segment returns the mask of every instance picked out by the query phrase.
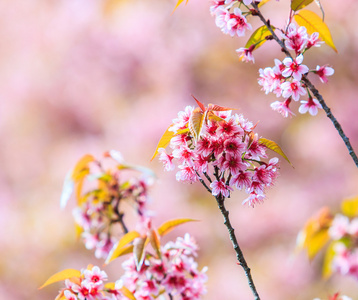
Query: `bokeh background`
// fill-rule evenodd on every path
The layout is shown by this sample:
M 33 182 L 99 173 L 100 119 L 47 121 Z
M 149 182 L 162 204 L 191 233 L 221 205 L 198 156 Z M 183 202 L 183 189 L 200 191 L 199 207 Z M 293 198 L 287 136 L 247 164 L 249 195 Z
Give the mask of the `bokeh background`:
M 280 49 L 273 42 L 255 52 L 256 65 L 240 63 L 234 50 L 246 44 L 246 39 L 231 38 L 222 34 L 209 15 L 209 1 L 192 0 L 172 14 L 175 1 L 113 0 L 14 0 L 0 1 L 0 299 L 54 299 L 62 284 L 55 284 L 40 291 L 36 290 L 49 276 L 65 268 L 82 268 L 91 263 L 103 266 L 103 261 L 97 259 L 76 240 L 70 204 L 65 210 L 60 210 L 59 203 L 64 176 L 83 154 L 88 153 L 100 157 L 105 150 L 118 149 L 127 161 L 154 169 L 158 179 L 151 192 L 152 197 L 151 208 L 156 211 L 156 225 L 170 218 L 191 217 L 202 221 L 182 226 L 172 233 L 171 238 L 190 230 L 201 247 L 199 264 L 209 266 L 208 294 L 203 299 L 252 299 L 243 270 L 236 265 L 235 256 L 220 214 L 212 197 L 199 185 L 182 184 L 175 181 L 175 172 L 164 172 L 159 161 L 149 161 L 159 139 L 177 113 L 187 105 L 195 105 L 191 93 L 202 101 L 236 108 L 254 123 L 259 122 L 257 129 L 260 135 L 279 142 L 295 167 L 282 160 L 280 176 L 267 201 L 253 209 L 240 204 L 247 195 L 236 192 L 227 204 L 241 246 L 246 256 L 262 299 L 270 300 L 327 298 L 328 294 L 339 291 L 357 299 L 358 289 L 356 280 L 336 276 L 324 281 L 320 275 L 322 255 L 309 262 L 305 254 L 295 252 L 296 235 L 307 219 L 324 205 L 338 212 L 341 199 L 358 194 L 358 172 L 337 132 L 322 111 L 315 117 L 303 115 L 285 119 L 268 106 L 276 97 L 264 94 L 256 82 L 259 67 L 273 66 L 274 57 L 284 59 Z M 321 0 L 325 10 L 326 20 L 338 50 L 338 54 L 328 47 L 315 48 L 307 53 L 305 63 L 312 68 L 327 63 L 334 67 L 335 73 L 326 86 L 313 79 L 353 144 L 358 149 L 357 93 L 358 71 L 358 3 L 354 0 L 341 2 Z M 262 10 L 275 26 L 283 26 L 288 15 L 289 1 L 270 1 Z M 105 267 L 112 282 L 121 276 L 120 260 Z M 254 27 L 259 26 L 258 20 L 251 20 Z M 313 3 L 311 8 L 319 12 Z

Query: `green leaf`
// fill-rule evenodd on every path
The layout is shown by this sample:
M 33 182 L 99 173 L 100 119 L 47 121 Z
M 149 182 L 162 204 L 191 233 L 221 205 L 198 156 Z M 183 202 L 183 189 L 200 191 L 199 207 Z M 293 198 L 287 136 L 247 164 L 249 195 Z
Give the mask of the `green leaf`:
M 259 48 L 262 44 L 266 42 L 266 37 L 271 35 L 271 33 L 268 28 L 264 25 L 255 30 L 255 31 L 250 37 L 245 46 L 245 48 L 249 48 L 251 46 L 256 44 L 255 49 Z M 271 26 L 272 29 L 275 30 L 275 27 Z
M 127 233 L 113 246 L 113 247 L 108 256 L 105 263 L 107 264 L 112 261 L 116 258 L 122 255 L 127 253 L 128 247 L 125 247 L 135 239 L 139 237 L 140 237 L 140 233 L 136 231 L 131 231 Z
M 263 145 L 267 147 L 269 149 L 275 152 L 280 155 L 292 166 L 292 165 L 288 158 L 282 150 L 278 144 L 273 141 L 269 140 L 265 138 L 260 138 L 258 142 Z
M 344 215 L 345 214 L 347 216 L 352 218 L 358 216 L 358 196 L 350 198 L 349 198 L 342 201 L 341 205 L 341 209 Z
M 79 270 L 73 269 L 66 269 L 64 270 L 59 272 L 51 276 L 39 289 L 41 289 L 46 286 L 51 284 L 57 282 L 72 278 L 73 277 L 79 277 L 81 276 L 81 272 Z
M 295 21 L 299 24 L 298 25 L 306 27 L 308 33 L 311 34 L 314 32 L 318 32 L 319 34 L 319 38 L 322 40 L 336 52 L 338 52 L 334 44 L 332 39 L 331 34 L 327 26 L 317 14 L 311 11 L 307 10 L 302 10 L 295 14 L 294 17 Z
M 186 218 L 181 218 L 183 219 L 175 219 L 167 221 L 161 225 L 158 229 L 158 232 L 160 236 L 163 236 L 167 234 L 176 227 L 184 223 L 189 222 L 198 221 L 198 220 Z
M 173 126 L 173 125 L 174 124 L 170 125 L 161 138 L 151 159 L 151 161 L 159 154 L 158 151 L 159 148 L 166 148 L 172 138 L 175 134 L 173 131 L 169 131 L 169 128 Z
M 323 262 L 322 271 L 322 277 L 324 278 L 328 278 L 332 275 L 333 271 L 332 266 L 332 262 L 336 254 L 335 251 L 335 246 L 337 243 L 338 242 L 333 242 L 331 243 L 330 243 L 326 250 Z
M 292 0 L 291 3 L 291 9 L 294 11 L 300 10 L 301 9 L 313 2 L 313 0 Z

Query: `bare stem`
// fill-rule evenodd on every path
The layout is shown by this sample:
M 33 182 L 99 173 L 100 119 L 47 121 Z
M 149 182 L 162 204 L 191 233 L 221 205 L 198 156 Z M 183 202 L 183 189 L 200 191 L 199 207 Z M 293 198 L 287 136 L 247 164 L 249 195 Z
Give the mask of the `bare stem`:
M 251 270 L 248 266 L 245 259 L 240 247 L 237 241 L 234 231 L 234 229 L 231 224 L 229 217 L 229 211 L 227 210 L 226 209 L 224 204 L 225 198 L 220 195 L 219 195 L 215 197 L 220 211 L 224 218 L 224 223 L 228 230 L 231 241 L 233 245 L 233 247 L 236 253 L 236 256 L 240 266 L 243 268 L 248 281 L 249 286 L 255 298 L 255 300 L 261 300 L 257 291 L 251 275 Z
M 325 102 L 322 96 L 305 74 L 302 78 L 302 80 L 307 87 L 312 93 L 321 105 L 327 116 L 332 122 L 345 144 L 347 149 L 355 164 L 358 168 L 358 159 L 356 154 L 348 138 L 344 132 L 340 124 L 337 120 L 332 113 L 330 109 Z M 292 58 L 292 56 L 283 42 L 275 33 L 269 23 L 264 17 L 256 4 L 253 1 L 252 5 L 256 11 L 256 14 L 268 29 L 272 35 L 273 39 L 279 44 L 282 50 L 287 56 Z

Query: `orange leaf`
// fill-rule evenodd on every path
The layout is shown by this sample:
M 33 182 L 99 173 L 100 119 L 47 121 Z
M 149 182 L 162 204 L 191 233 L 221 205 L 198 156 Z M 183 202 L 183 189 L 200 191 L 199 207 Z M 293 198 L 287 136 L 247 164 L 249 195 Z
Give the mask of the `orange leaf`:
M 75 183 L 78 179 L 78 177 L 82 178 L 83 174 L 82 172 L 83 170 L 88 168 L 88 165 L 89 163 L 94 161 L 95 159 L 92 155 L 88 154 L 86 154 L 78 161 L 74 168 L 72 172 L 72 176 L 71 176 L 74 182 L 75 180 Z
M 269 149 L 273 151 L 282 156 L 282 157 L 286 159 L 286 161 L 292 165 L 288 158 L 282 150 L 278 144 L 273 141 L 269 140 L 265 138 L 260 138 L 259 141 L 259 143 L 265 146 Z
M 180 4 L 184 2 L 184 0 L 178 0 L 178 1 L 173 11 L 173 12 L 177 9 Z M 186 0 L 186 3 L 184 4 L 187 4 L 189 0 Z
M 341 209 L 344 214 L 349 217 L 357 217 L 358 215 L 358 196 L 350 198 L 343 200 L 343 202 L 341 204 Z
M 184 223 L 196 221 L 198 221 L 198 220 L 186 218 L 182 218 L 184 219 L 175 219 L 164 222 L 158 229 L 158 232 L 160 236 L 163 236 L 167 234 L 176 227 Z
M 206 109 L 203 103 L 202 103 L 198 100 L 192 95 L 192 96 L 197 103 L 199 107 L 203 113 L 207 110 Z
M 135 239 L 141 236 L 140 235 L 137 231 L 131 231 L 127 233 L 113 246 L 107 258 L 105 263 L 107 264 L 116 258 L 124 254 L 126 254 L 127 253 L 123 253 L 128 250 L 125 246 L 132 242 Z
M 175 134 L 173 131 L 169 131 L 169 128 L 173 126 L 174 125 L 170 125 L 161 138 L 151 159 L 151 161 L 159 154 L 158 149 L 161 148 L 166 148 L 172 138 Z
M 122 294 L 127 298 L 131 300 L 136 300 L 135 296 L 134 295 L 131 291 L 130 293 L 130 290 L 124 286 L 123 287 L 119 289 Z
M 56 282 L 62 281 L 73 277 L 79 277 L 81 276 L 81 272 L 79 270 L 71 269 L 66 269 L 64 270 L 59 272 L 51 276 L 39 289 L 41 289 L 46 286 Z
M 234 110 L 236 109 L 225 107 L 224 107 L 214 104 L 208 104 L 208 106 L 207 110 L 210 111 L 225 111 Z
M 318 32 L 319 34 L 319 38 L 322 40 L 336 52 L 337 52 L 337 50 L 332 39 L 331 34 L 327 26 L 317 14 L 311 11 L 307 10 L 302 10 L 295 14 L 294 17 L 295 21 L 299 24 L 298 25 L 306 27 L 308 33 L 311 34 L 314 32 Z
M 157 232 L 158 231 L 156 231 L 152 229 L 150 232 L 150 236 L 149 236 L 151 244 L 153 248 L 156 252 L 159 258 L 161 258 L 160 242 L 160 238 Z

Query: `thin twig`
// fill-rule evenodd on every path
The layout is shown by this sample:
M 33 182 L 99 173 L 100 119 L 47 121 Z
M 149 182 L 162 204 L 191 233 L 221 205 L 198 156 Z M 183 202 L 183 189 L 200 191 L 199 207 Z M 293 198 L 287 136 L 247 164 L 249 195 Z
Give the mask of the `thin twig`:
M 208 187 L 203 179 L 202 179 L 197 171 L 195 171 L 199 179 L 199 180 L 209 193 L 212 193 L 212 190 Z
M 257 291 L 251 275 L 251 270 L 248 266 L 245 259 L 240 247 L 237 241 L 237 239 L 234 232 L 234 229 L 231 224 L 229 217 L 229 211 L 227 210 L 226 209 L 224 204 L 225 198 L 220 195 L 215 197 L 220 211 L 224 218 L 224 223 L 228 230 L 231 241 L 233 245 L 234 251 L 235 249 L 237 259 L 241 267 L 243 268 L 248 281 L 249 286 L 255 298 L 255 300 L 261 300 Z
M 356 154 L 348 138 L 344 132 L 340 124 L 337 120 L 332 113 L 330 109 L 325 102 L 322 96 L 305 74 L 302 78 L 302 80 L 309 90 L 310 90 L 321 105 L 327 116 L 332 122 L 345 144 L 347 149 L 355 164 L 358 168 L 358 159 Z M 264 17 L 256 4 L 253 1 L 252 5 L 256 11 L 255 13 L 260 19 L 268 29 L 272 35 L 273 39 L 279 44 L 283 52 L 289 57 L 293 59 L 292 56 L 283 42 L 275 33 L 269 23 Z

